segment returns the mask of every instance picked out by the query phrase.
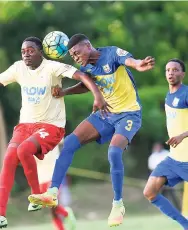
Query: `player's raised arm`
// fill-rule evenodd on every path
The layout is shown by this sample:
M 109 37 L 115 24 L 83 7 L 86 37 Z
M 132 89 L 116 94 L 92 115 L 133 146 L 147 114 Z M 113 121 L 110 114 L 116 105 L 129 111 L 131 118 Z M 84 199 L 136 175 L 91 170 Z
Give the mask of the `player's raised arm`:
M 126 59 L 125 61 L 125 65 L 133 68 L 136 69 L 136 70 L 141 72 L 150 70 L 154 68 L 155 63 L 155 59 L 153 57 L 149 56 L 144 59 L 142 60 L 135 59 L 131 57 Z
M 113 51 L 112 55 L 114 55 L 116 62 L 120 65 L 124 65 L 128 67 L 130 67 L 137 70 L 137 71 L 141 71 L 140 72 L 149 70 L 153 68 L 155 64 L 155 59 L 153 57 L 149 56 L 142 60 L 137 59 L 133 58 L 132 54 L 127 51 L 117 47 L 113 47 Z
M 109 106 L 104 99 L 100 91 L 97 86 L 94 82 L 89 75 L 86 74 L 78 70 L 74 67 L 70 65 L 65 64 L 56 62 L 53 62 L 53 64 L 54 74 L 58 77 L 66 77 L 74 79 L 82 82 L 92 93 L 94 97 L 93 111 L 95 112 L 98 108 L 102 113 L 108 113 L 109 111 L 108 106 Z M 74 94 L 75 88 L 74 89 L 70 89 L 72 90 L 72 94 Z M 79 89 L 80 88 L 76 88 L 77 94 Z

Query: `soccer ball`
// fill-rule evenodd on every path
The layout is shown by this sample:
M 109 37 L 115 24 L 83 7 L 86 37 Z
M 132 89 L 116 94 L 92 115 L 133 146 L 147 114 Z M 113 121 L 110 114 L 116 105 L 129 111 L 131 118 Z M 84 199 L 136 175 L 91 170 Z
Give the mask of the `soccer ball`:
M 67 54 L 68 50 L 68 47 L 67 47 L 69 40 L 68 36 L 62 32 L 58 31 L 53 31 L 48 34 L 47 34 L 43 40 L 43 50 L 44 52 L 49 58 L 59 60 L 57 59 L 61 59 Z

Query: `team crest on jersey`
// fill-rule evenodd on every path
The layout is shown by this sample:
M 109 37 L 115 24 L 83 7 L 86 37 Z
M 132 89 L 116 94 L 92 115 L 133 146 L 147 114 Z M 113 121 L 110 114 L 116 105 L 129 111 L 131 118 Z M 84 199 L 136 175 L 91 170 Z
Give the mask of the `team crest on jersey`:
M 118 48 L 116 52 L 118 56 L 125 56 L 129 53 L 128 52 L 122 49 Z
M 180 99 L 176 97 L 175 97 L 172 103 L 173 106 L 176 107 L 177 107 Z
M 109 64 L 107 64 L 103 66 L 103 70 L 107 73 L 109 73 L 111 70 Z

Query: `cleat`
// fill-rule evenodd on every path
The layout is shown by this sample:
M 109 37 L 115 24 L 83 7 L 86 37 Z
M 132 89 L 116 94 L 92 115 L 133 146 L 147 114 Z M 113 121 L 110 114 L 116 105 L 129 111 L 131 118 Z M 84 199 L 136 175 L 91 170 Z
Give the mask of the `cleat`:
M 52 208 L 57 206 L 58 204 L 58 199 L 57 195 L 58 193 L 58 189 L 56 188 L 51 188 L 47 190 L 48 191 L 42 194 L 33 194 L 28 197 L 29 202 L 37 205 L 42 205 L 44 207 L 50 207 Z
M 114 201 L 116 202 L 113 202 L 113 204 L 111 212 L 108 218 L 108 225 L 111 227 L 115 227 L 121 225 L 123 222 L 123 218 L 125 213 L 125 209 L 122 201 L 117 201 L 119 202 Z
M 76 228 L 76 220 L 73 210 L 69 207 L 67 207 L 65 208 L 68 213 L 68 216 L 64 218 L 65 229 L 71 230 L 75 230 Z
M 1 216 L 0 217 L 0 228 L 6 228 L 8 224 L 8 222 L 6 218 L 7 217 Z
M 37 211 L 42 209 L 42 205 L 38 205 L 31 203 L 30 203 L 28 207 L 28 212 L 30 212 Z

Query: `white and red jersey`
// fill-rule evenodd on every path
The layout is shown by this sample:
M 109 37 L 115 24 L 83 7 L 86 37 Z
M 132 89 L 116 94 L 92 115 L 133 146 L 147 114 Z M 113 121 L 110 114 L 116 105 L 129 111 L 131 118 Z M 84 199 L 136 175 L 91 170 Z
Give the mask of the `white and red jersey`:
M 72 78 L 77 69 L 75 67 L 62 63 L 48 60 L 44 59 L 41 64 L 36 70 L 32 70 L 28 68 L 23 61 L 16 62 L 11 66 L 4 72 L 0 74 L 0 82 L 5 86 L 11 83 L 16 82 L 21 86 L 22 104 L 20 115 L 20 123 L 34 123 L 38 122 L 51 124 L 55 125 L 59 127 L 65 127 L 66 119 L 65 106 L 64 102 L 64 98 L 57 99 L 52 97 L 51 91 L 51 87 L 57 85 L 61 86 L 61 79 L 64 77 Z

